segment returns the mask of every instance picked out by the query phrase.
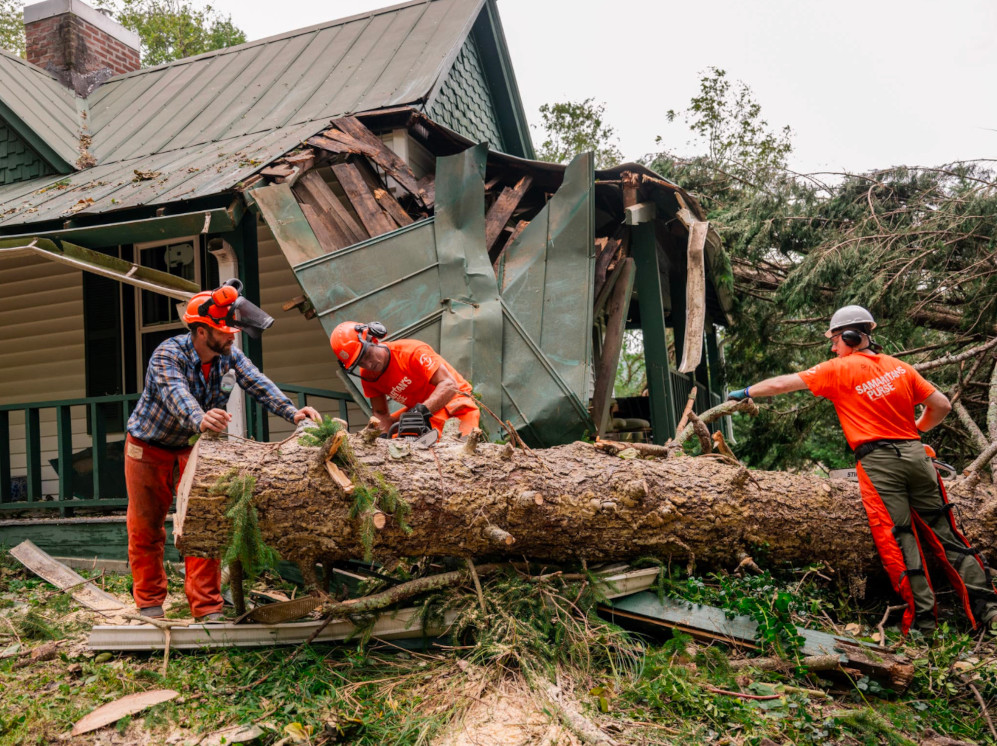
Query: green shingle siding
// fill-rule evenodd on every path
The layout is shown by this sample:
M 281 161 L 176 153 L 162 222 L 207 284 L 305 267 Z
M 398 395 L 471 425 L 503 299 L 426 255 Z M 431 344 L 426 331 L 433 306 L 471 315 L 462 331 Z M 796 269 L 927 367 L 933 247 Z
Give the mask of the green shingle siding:
M 427 113 L 430 118 L 477 142 L 488 142 L 492 149 L 506 151 L 499 127 L 497 115 L 474 36 L 470 34 L 461 49 L 438 95 Z
M 53 169 L 5 122 L 0 119 L 0 184 L 9 184 L 36 178 L 54 173 Z

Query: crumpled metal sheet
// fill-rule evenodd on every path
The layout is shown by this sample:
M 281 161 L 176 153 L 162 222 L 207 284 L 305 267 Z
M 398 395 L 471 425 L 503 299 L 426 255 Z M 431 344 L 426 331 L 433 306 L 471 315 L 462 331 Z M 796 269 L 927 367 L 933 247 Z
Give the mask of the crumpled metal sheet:
M 484 402 L 494 411 L 499 411 L 503 362 L 501 356 L 502 312 L 496 279 L 485 246 L 485 205 L 484 182 L 487 148 L 484 144 L 469 148 L 458 154 L 437 159 L 436 179 L 435 232 L 440 271 L 441 304 L 444 308 L 441 324 L 440 354 L 471 383 Z
M 503 255 L 500 271 L 502 297 L 570 390 L 582 401 L 588 398 L 591 374 L 595 247 L 594 242 L 594 158 L 590 152 L 576 157 L 568 166 L 561 187 Z
M 527 229 L 536 235 L 520 243 L 507 267 L 509 299 L 501 292 L 485 247 L 484 178 L 487 149 L 481 144 L 437 160 L 435 216 L 384 235 L 292 266 L 301 286 L 313 304 L 327 334 L 340 322 L 380 320 L 387 326 L 390 338 L 417 338 L 430 344 L 470 381 L 488 408 L 513 425 L 530 445 L 549 446 L 576 440 L 593 427 L 586 406 L 591 364 L 594 251 L 594 176 L 591 156 L 581 156 L 570 165 L 562 186 Z M 481 420 L 494 435 L 501 430 L 486 414 Z M 282 226 L 270 225 L 279 244 L 282 240 Z M 360 397 L 359 381 L 350 379 L 353 395 Z

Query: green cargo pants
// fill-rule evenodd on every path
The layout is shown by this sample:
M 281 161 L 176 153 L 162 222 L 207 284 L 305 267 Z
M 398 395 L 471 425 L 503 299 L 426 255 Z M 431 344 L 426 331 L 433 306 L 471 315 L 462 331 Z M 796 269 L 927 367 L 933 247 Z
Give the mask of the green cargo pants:
M 905 632 L 913 622 L 923 631 L 931 631 L 935 625 L 935 595 L 924 565 L 924 545 L 940 560 L 963 602 L 967 614 L 972 621 L 991 621 L 997 614 L 997 596 L 980 562 L 957 527 L 951 509 L 944 498 L 937 473 L 921 442 L 915 441 L 889 443 L 877 448 L 863 457 L 858 466 L 862 497 L 874 539 L 885 568 L 895 588 L 908 604 L 903 626 Z

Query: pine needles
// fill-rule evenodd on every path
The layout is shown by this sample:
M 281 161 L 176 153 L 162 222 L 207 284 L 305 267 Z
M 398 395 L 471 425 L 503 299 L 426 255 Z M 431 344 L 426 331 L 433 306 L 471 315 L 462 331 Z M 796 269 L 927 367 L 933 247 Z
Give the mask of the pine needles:
M 358 461 L 348 440 L 343 440 L 332 459 L 345 469 L 355 486 L 353 494 L 354 502 L 349 511 L 349 517 L 359 522 L 358 534 L 364 551 L 364 560 L 370 562 L 373 557 L 373 546 L 377 531 L 376 521 L 379 513 L 393 517 L 400 529 L 406 533 L 411 533 L 411 529 L 406 520 L 412 509 L 393 485 L 389 484 L 382 473 L 371 470 Z M 326 416 L 320 424 L 305 430 L 298 440 L 299 445 L 323 448 L 343 427 L 342 422 Z
M 241 563 L 246 579 L 252 581 L 263 570 L 276 567 L 280 559 L 279 554 L 265 543 L 259 528 L 258 514 L 252 500 L 256 481 L 252 475 L 239 475 L 235 468 L 220 477 L 210 489 L 210 494 L 226 494 L 230 500 L 225 514 L 232 522 L 233 528 L 231 541 L 223 556 L 223 563 L 229 564 L 237 560 Z

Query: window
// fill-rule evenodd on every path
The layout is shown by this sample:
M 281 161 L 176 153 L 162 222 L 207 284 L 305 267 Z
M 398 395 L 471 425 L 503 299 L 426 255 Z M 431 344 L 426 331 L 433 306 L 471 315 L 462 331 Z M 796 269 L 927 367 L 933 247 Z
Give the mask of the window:
M 140 376 L 144 376 L 150 357 L 157 346 L 166 339 L 184 332 L 185 327 L 182 321 L 183 303 L 159 293 L 136 289 L 136 326 L 137 342 L 136 346 Z M 202 287 L 203 270 L 199 236 L 151 244 L 136 244 L 136 263 L 148 268 L 155 269 L 192 282 Z

